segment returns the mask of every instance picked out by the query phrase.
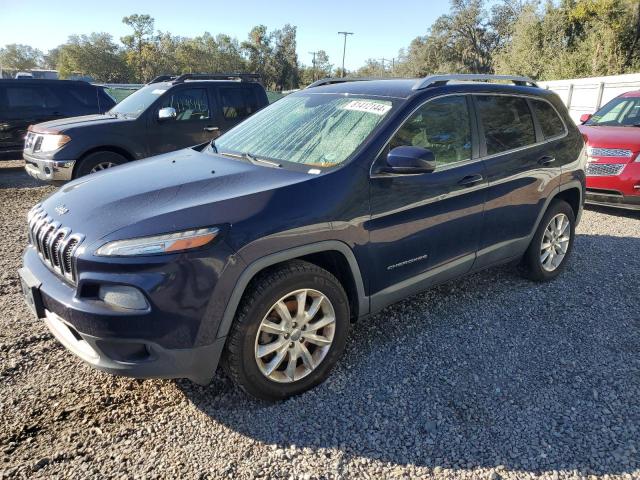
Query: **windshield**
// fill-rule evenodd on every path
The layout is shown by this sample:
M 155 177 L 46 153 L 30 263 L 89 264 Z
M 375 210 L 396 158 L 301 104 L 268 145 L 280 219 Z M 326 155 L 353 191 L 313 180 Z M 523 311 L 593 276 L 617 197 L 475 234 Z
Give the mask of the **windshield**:
M 109 112 L 115 114 L 120 114 L 128 118 L 136 118 L 143 112 L 159 97 L 168 90 L 168 87 L 163 84 L 151 84 L 140 89 L 128 96 L 112 108 Z
M 219 153 L 249 154 L 250 156 L 270 160 L 292 162 L 320 167 L 331 167 L 344 162 L 368 137 L 392 109 L 394 101 L 386 98 L 348 97 L 342 94 L 323 94 L 301 93 L 285 97 L 257 113 L 228 132 L 215 141 L 215 147 Z
M 615 98 L 608 103 L 591 117 L 585 124 L 596 126 L 640 126 L 640 97 Z

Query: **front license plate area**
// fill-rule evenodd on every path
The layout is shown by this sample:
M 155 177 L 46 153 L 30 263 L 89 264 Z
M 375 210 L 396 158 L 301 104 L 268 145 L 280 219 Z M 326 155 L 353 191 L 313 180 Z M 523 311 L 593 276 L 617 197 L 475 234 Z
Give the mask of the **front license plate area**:
M 45 316 L 44 308 L 40 291 L 41 284 L 33 275 L 30 271 L 24 268 L 19 269 L 19 274 L 24 300 L 37 318 L 44 318 Z

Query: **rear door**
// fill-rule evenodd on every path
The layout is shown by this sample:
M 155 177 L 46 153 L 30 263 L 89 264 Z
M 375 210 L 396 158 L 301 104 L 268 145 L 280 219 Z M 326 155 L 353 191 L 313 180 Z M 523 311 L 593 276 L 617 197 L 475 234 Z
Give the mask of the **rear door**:
M 464 95 L 450 95 L 427 101 L 413 113 L 394 135 L 374 166 L 370 182 L 371 220 L 367 223 L 370 234 L 370 258 L 373 275 L 371 280 L 372 306 L 374 310 L 393 301 L 426 288 L 431 284 L 468 272 L 474 263 L 481 228 L 486 191 L 486 183 L 483 163 L 478 157 L 474 139 L 477 135 L 476 127 L 470 107 L 470 99 Z M 435 156 L 437 167 L 432 173 L 414 175 L 376 174 L 376 165 L 385 163 L 388 150 L 403 145 L 419 146 L 431 150 Z
M 203 143 L 211 139 L 212 135 L 210 131 L 215 119 L 211 113 L 216 111 L 212 106 L 209 90 L 206 86 L 191 86 L 185 85 L 172 89 L 163 95 L 161 99 L 152 106 L 149 122 L 149 149 L 151 155 L 160 154 Z M 160 121 L 158 117 L 158 110 L 169 106 L 176 110 L 177 118 Z
M 36 80 L 15 81 L 2 86 L 2 126 L 0 130 L 0 147 L 4 149 L 21 149 L 23 145 L 28 126 L 62 117 L 64 102 L 48 83 L 40 83 Z
M 503 94 L 482 94 L 473 96 L 479 122 L 480 138 L 480 150 L 483 157 L 489 185 L 485 213 L 484 227 L 475 268 L 480 268 L 521 255 L 528 246 L 529 238 L 545 205 L 546 201 L 558 187 L 560 169 L 555 158 L 554 141 L 545 140 L 533 117 L 530 101 L 527 97 Z

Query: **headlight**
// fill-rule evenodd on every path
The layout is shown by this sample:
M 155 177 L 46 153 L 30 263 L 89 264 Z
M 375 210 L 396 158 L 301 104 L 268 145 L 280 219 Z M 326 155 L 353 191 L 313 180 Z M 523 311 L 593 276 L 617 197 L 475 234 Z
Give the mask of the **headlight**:
M 171 253 L 199 247 L 209 243 L 217 236 L 219 229 L 213 228 L 203 228 L 168 234 L 114 241 L 102 246 L 94 253 L 99 256 L 126 256 L 149 255 L 165 253 Z
M 71 140 L 69 136 L 65 135 L 57 134 L 42 134 L 42 140 L 38 148 L 38 151 L 43 152 L 49 152 L 57 150 L 67 143 Z

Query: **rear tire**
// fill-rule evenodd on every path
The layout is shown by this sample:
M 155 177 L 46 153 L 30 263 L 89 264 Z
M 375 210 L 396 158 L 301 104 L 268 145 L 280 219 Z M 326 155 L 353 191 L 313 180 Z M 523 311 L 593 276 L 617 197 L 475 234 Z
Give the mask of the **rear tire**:
M 541 282 L 548 281 L 558 276 L 565 266 L 572 250 L 575 236 L 575 218 L 573 210 L 569 204 L 562 200 L 554 200 L 544 214 L 527 250 L 522 259 L 519 268 L 521 275 L 531 280 Z
M 350 323 L 350 315 L 348 298 L 340 282 L 329 272 L 309 262 L 294 260 L 262 273 L 251 282 L 240 305 L 223 354 L 223 366 L 234 382 L 250 395 L 263 400 L 272 401 L 282 400 L 301 393 L 321 383 L 327 376 L 344 351 Z
M 98 151 L 88 155 L 81 160 L 76 172 L 75 178 L 83 176 L 126 163 L 128 159 L 117 153 L 109 151 Z

